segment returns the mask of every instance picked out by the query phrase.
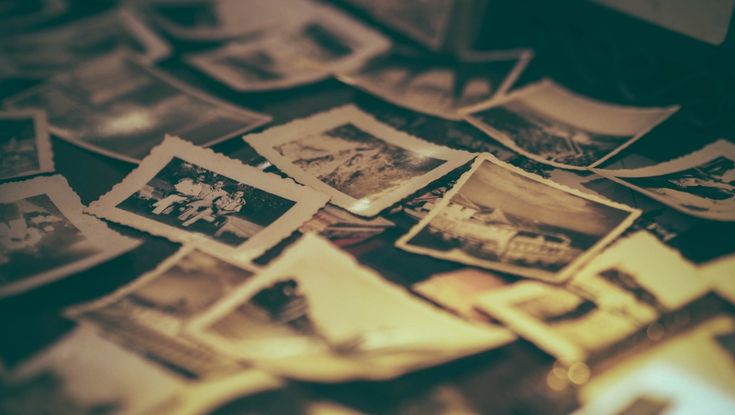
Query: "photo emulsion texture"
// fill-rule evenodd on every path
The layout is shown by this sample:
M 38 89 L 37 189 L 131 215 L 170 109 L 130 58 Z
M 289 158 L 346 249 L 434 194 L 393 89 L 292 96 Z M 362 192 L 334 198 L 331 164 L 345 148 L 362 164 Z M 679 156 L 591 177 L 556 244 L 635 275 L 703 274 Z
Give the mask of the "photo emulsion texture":
M 264 228 L 274 222 L 294 206 L 294 202 L 233 180 L 177 158 L 174 158 L 152 179 L 141 189 L 116 207 L 179 229 L 201 234 L 217 241 L 234 247 L 240 245 Z

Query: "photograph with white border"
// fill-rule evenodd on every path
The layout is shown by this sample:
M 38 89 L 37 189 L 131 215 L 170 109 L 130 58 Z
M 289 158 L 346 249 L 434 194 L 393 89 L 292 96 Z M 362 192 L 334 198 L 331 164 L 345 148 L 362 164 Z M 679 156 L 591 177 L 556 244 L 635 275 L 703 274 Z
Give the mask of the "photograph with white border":
M 0 185 L 0 298 L 17 294 L 81 271 L 118 256 L 138 246 L 139 241 L 125 237 L 109 229 L 104 222 L 83 213 L 83 207 L 78 196 L 69 186 L 64 176 L 47 176 Z
M 41 85 L 6 100 L 10 108 L 43 108 L 47 111 L 51 133 L 85 149 L 135 164 L 143 159 L 165 134 L 180 135 L 196 145 L 210 146 L 258 127 L 270 121 L 270 116 L 236 107 L 186 85 L 162 73 L 127 53 L 121 52 L 102 57 L 56 77 Z
M 549 79 L 544 79 L 482 104 L 461 110 L 466 120 L 504 145 L 529 158 L 555 167 L 578 170 L 586 170 L 602 163 L 639 139 L 678 110 L 679 106 L 643 108 L 606 103 L 574 93 Z
M 49 172 L 54 170 L 53 156 L 45 111 L 37 110 L 24 110 L 22 111 L 0 111 L 0 180 L 20 177 Z
M 300 183 L 332 196 L 332 203 L 360 216 L 369 217 L 377 214 L 459 167 L 469 162 L 476 154 L 443 147 L 406 134 L 378 121 L 370 115 L 353 105 L 345 105 L 254 134 L 246 135 L 243 139 L 279 169 Z
M 723 221 L 735 221 L 735 143 L 721 139 L 682 157 L 650 166 L 633 169 L 592 169 L 595 173 L 635 190 L 681 212 L 704 219 Z
M 288 248 L 278 259 L 247 283 L 233 291 L 205 315 L 190 325 L 191 335 L 214 348 L 281 376 L 314 381 L 333 382 L 355 379 L 387 379 L 421 368 L 435 365 L 506 344 L 515 338 L 512 334 L 500 326 L 471 324 L 414 297 L 405 290 L 386 281 L 373 271 L 358 264 L 355 259 L 316 234 L 308 233 Z
M 135 13 L 126 9 L 118 10 L 96 15 L 40 31 L 4 37 L 0 41 L 0 64 L 4 72 L 21 77 L 42 78 L 68 71 L 79 65 L 107 54 L 125 50 L 147 63 L 156 62 L 170 55 L 170 46 L 157 34 L 145 25 Z
M 329 196 L 273 174 L 264 172 L 211 150 L 196 146 L 177 137 L 167 135 L 161 144 L 153 149 L 137 168 L 107 193 L 91 204 L 87 211 L 97 216 L 182 243 L 198 243 L 205 249 L 223 254 L 236 261 L 250 261 L 290 235 L 327 203 Z
M 188 323 L 222 298 L 231 290 L 249 280 L 255 274 L 255 269 L 251 264 L 235 263 L 213 252 L 207 252 L 192 245 L 183 247 L 152 270 L 128 285 L 103 298 L 67 309 L 65 315 L 76 320 L 93 325 L 114 341 L 148 359 L 169 368 L 173 368 L 185 376 L 200 379 L 241 370 L 242 366 L 230 359 L 186 337 L 185 328 Z
M 254 39 L 230 43 L 216 50 L 188 55 L 185 60 L 197 69 L 237 91 L 261 91 L 293 87 L 322 80 L 337 72 L 354 69 L 373 57 L 386 51 L 390 46 L 390 41 L 378 32 L 328 6 L 315 6 L 313 11 L 299 23 L 287 26 L 281 31 L 272 31 Z
M 412 110 L 450 120 L 462 120 L 459 110 L 487 101 L 508 91 L 522 73 L 532 58 L 534 52 L 524 49 L 517 50 L 477 52 L 460 54 L 458 62 L 447 63 L 444 61 L 434 62 L 424 54 L 401 53 L 397 51 L 386 57 L 379 57 L 368 62 L 362 67 L 353 71 L 344 71 L 337 76 L 339 80 L 394 104 Z
M 418 224 L 396 242 L 396 246 L 407 251 L 517 275 L 554 282 L 562 282 L 571 276 L 576 269 L 628 228 L 641 213 L 639 210 L 564 186 L 524 171 L 501 161 L 487 153 L 482 153 L 475 161 L 473 165 Z

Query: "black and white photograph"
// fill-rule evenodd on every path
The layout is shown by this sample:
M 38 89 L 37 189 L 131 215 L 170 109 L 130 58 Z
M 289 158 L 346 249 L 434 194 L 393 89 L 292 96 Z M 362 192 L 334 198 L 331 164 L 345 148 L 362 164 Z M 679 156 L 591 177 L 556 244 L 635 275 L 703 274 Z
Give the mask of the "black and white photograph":
M 526 277 L 558 282 L 566 280 L 580 265 L 629 227 L 641 212 L 630 207 L 562 186 L 500 161 L 488 154 L 482 154 L 475 161 L 472 167 L 428 214 L 406 234 L 397 241 L 396 246 L 408 251 Z
M 307 233 L 290 247 L 274 262 L 225 298 L 189 326 L 191 335 L 218 350 L 249 362 L 270 372 L 300 379 L 329 382 L 357 379 L 383 379 L 506 344 L 514 339 L 511 333 L 500 327 L 478 327 L 434 308 L 384 280 L 376 273 L 360 265 L 349 255 L 315 234 Z
M 162 144 L 155 148 L 147 158 L 119 184 L 88 208 L 95 215 L 180 242 L 196 241 L 216 252 L 229 253 L 236 260 L 249 261 L 291 234 L 327 203 L 328 196 L 272 174 L 266 173 L 173 136 L 166 136 Z
M 31 175 L 53 171 L 53 157 L 45 112 L 36 110 L 28 110 L 24 111 L 0 111 L 0 180 Z
M 178 134 L 197 145 L 209 146 L 262 125 L 270 121 L 270 116 L 235 107 L 182 84 L 151 68 L 128 54 L 120 53 L 101 58 L 55 78 L 43 85 L 11 98 L 7 102 L 11 108 L 24 108 L 29 107 L 44 108 L 47 112 L 52 133 L 77 145 L 102 154 L 129 162 L 137 163 L 168 134 Z
M 621 315 L 601 307 L 591 300 L 559 286 L 533 281 L 522 281 L 481 295 L 475 302 L 476 308 L 502 323 L 521 336 L 533 342 L 539 347 L 567 364 L 585 360 L 626 338 L 646 325 L 645 323 L 628 315 Z
M 422 53 L 396 51 L 387 56 L 375 58 L 357 70 L 351 71 L 343 71 L 338 78 L 342 81 L 394 104 L 416 111 L 450 120 L 460 120 L 463 116 L 458 112 L 463 108 L 473 106 L 503 94 L 514 84 L 534 55 L 530 50 L 511 50 L 467 53 L 460 54 L 456 62 L 448 62 L 442 59 L 434 59 L 435 64 Z
M 234 264 L 213 254 L 191 246 L 182 248 L 152 271 L 144 275 L 129 285 L 102 299 L 67 310 L 66 314 L 71 317 L 97 326 L 115 341 L 141 355 L 169 368 L 173 368 L 185 376 L 200 379 L 238 369 L 239 365 L 232 360 L 218 354 L 186 337 L 183 329 L 194 318 L 204 312 L 229 292 L 252 277 L 254 270 L 241 264 Z
M 529 158 L 555 167 L 578 170 L 585 170 L 597 166 L 639 139 L 678 110 L 679 106 L 642 108 L 616 105 L 599 101 L 576 94 L 551 80 L 545 79 L 488 102 L 461 110 L 467 121 L 508 147 Z
M 140 357 L 109 341 L 96 333 L 89 327 L 77 327 L 41 352 L 19 366 L 0 382 L 0 413 L 7 415 L 48 414 L 101 415 L 121 415 L 128 414 L 161 413 L 186 388 L 186 384 Z
M 0 66 L 3 70 L 0 74 L 6 76 L 43 78 L 68 71 L 79 65 L 116 51 L 125 50 L 135 55 L 145 62 L 155 62 L 169 55 L 170 47 L 162 38 L 145 25 L 137 15 L 128 10 L 118 10 L 88 17 L 62 25 L 35 32 L 6 36 L 0 39 Z
M 679 158 L 650 166 L 633 169 L 594 169 L 596 173 L 644 194 L 681 212 L 701 218 L 722 221 L 735 221 L 735 143 L 722 139 L 710 144 L 699 150 Z
M 280 0 L 276 2 L 269 0 L 249 0 L 245 2 L 238 0 L 165 0 L 137 1 L 136 7 L 144 14 L 151 17 L 155 24 L 169 34 L 179 39 L 194 41 L 223 41 L 231 39 L 257 37 L 266 32 L 299 22 L 316 7 L 311 0 Z
M 348 17 L 335 9 L 325 6 L 316 7 L 306 20 L 284 31 L 267 34 L 253 40 L 231 43 L 213 51 L 189 55 L 187 59 L 190 64 L 210 76 L 238 91 L 258 91 L 287 88 L 314 82 L 325 78 L 336 72 L 356 68 L 371 58 L 387 50 L 390 45 L 389 41 L 379 33 Z
M 14 295 L 86 269 L 122 254 L 136 247 L 139 242 L 121 235 L 109 229 L 103 222 L 84 214 L 80 200 L 62 176 L 51 176 L 0 185 L 0 297 Z
M 345 210 L 332 205 L 327 205 L 316 214 L 312 219 L 307 222 L 299 229 L 301 233 L 311 232 L 316 233 L 324 237 L 337 246 L 344 248 L 361 243 L 369 239 L 377 236 L 396 225 L 395 223 L 380 216 L 372 218 L 363 218 L 350 213 Z
M 357 215 L 368 217 L 375 215 L 457 168 L 469 162 L 475 154 L 451 149 L 433 144 L 394 129 L 378 121 L 353 105 L 346 105 L 255 134 L 245 136 L 244 140 L 279 169 L 301 183 L 332 196 L 331 202 Z

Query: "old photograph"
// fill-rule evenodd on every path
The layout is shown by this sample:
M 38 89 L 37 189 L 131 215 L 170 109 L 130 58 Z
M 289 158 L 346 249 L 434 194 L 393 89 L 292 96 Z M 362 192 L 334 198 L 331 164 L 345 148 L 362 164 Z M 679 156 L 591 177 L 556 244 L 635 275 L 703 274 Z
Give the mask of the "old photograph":
M 234 264 L 212 253 L 208 253 L 192 246 L 186 246 L 163 262 L 154 270 L 142 276 L 133 283 L 102 299 L 67 310 L 66 315 L 81 321 L 91 323 L 102 330 L 106 336 L 141 355 L 187 376 L 199 379 L 239 369 L 239 364 L 186 337 L 183 329 L 191 320 L 205 311 L 229 292 L 252 277 L 253 269 L 242 264 Z
M 352 379 L 385 379 L 413 370 L 447 361 L 505 344 L 514 338 L 508 331 L 499 327 L 481 327 L 462 321 L 417 299 L 398 287 L 392 285 L 370 270 L 361 266 L 350 256 L 315 234 L 306 234 L 285 251 L 283 255 L 246 284 L 235 290 L 207 313 L 190 326 L 192 335 L 215 348 L 275 373 L 301 379 L 330 382 Z
M 78 197 L 62 176 L 43 177 L 0 185 L 0 297 L 14 295 L 91 267 L 111 258 L 121 255 L 137 246 L 138 241 L 124 237 L 109 229 L 103 222 L 82 213 L 83 208 Z
M 120 50 L 127 50 L 145 62 L 154 62 L 169 55 L 170 49 L 167 43 L 144 24 L 136 14 L 126 10 L 121 10 L 92 16 L 63 25 L 49 28 L 41 31 L 3 37 L 0 41 L 0 66 L 7 75 L 26 77 L 45 77 L 68 71 L 83 63 Z
M 314 82 L 325 78 L 336 72 L 355 68 L 374 56 L 383 52 L 389 48 L 390 42 L 379 33 L 348 17 L 335 9 L 325 6 L 315 6 L 314 12 L 302 22 L 283 31 L 267 33 L 255 39 L 231 43 L 213 51 L 189 55 L 186 60 L 196 68 L 233 89 L 240 91 L 257 91 L 287 88 Z
M 594 169 L 595 172 L 618 183 L 633 189 L 646 195 L 683 213 L 706 219 L 724 221 L 735 221 L 735 143 L 721 139 L 695 152 L 673 160 L 635 169 Z
M 57 77 L 42 85 L 7 100 L 9 106 L 15 108 L 37 107 L 47 110 L 51 130 L 54 134 L 84 148 L 125 161 L 136 163 L 146 156 L 151 149 L 160 143 L 165 134 L 177 134 L 198 145 L 209 146 L 262 125 L 270 120 L 269 116 L 235 107 L 182 84 L 151 68 L 128 54 L 120 53 L 106 56 Z
M 585 360 L 633 334 L 645 325 L 637 319 L 632 319 L 627 315 L 620 315 L 602 308 L 593 301 L 558 286 L 532 281 L 523 281 L 482 295 L 474 304 L 477 308 L 491 317 L 502 322 L 519 335 L 533 342 L 540 348 L 567 364 Z
M 324 237 L 337 246 L 344 248 L 361 243 L 371 238 L 381 234 L 388 229 L 394 227 L 395 223 L 389 220 L 379 216 L 372 218 L 361 218 L 333 205 L 327 205 L 322 209 L 311 219 L 304 224 L 299 230 L 303 233 L 311 232 L 316 233 Z
M 25 176 L 52 171 L 54 170 L 53 157 L 45 112 L 36 110 L 27 110 L 25 111 L 0 111 L 0 180 Z
M 637 140 L 677 111 L 679 107 L 643 108 L 616 105 L 599 101 L 576 94 L 547 79 L 515 91 L 505 96 L 462 110 L 468 121 L 511 149 L 539 162 L 562 168 L 582 170 L 597 166 Z
M 457 60 L 449 63 L 444 59 L 433 58 L 434 62 L 423 53 L 409 53 L 394 52 L 390 55 L 374 59 L 355 71 L 343 71 L 338 78 L 342 81 L 399 106 L 412 110 L 450 120 L 462 120 L 459 110 L 466 107 L 473 106 L 505 93 L 519 77 L 534 55 L 528 50 L 513 50 L 460 54 Z
M 633 208 L 562 186 L 502 162 L 488 154 L 482 154 L 475 161 L 472 167 L 427 215 L 395 244 L 405 250 L 526 277 L 558 282 L 566 279 L 586 260 L 629 227 L 641 212 Z
M 162 144 L 155 148 L 147 158 L 120 183 L 114 186 L 112 190 L 90 205 L 89 211 L 95 215 L 180 242 L 197 242 L 217 252 L 227 253 L 237 260 L 247 261 L 259 255 L 295 231 L 327 203 L 328 196 L 272 174 L 266 173 L 173 136 L 166 136 Z
M 435 145 L 394 129 L 378 121 L 353 105 L 340 107 L 258 133 L 245 136 L 245 141 L 282 171 L 301 183 L 332 196 L 331 202 L 355 214 L 368 217 L 373 216 L 471 160 L 475 154 Z

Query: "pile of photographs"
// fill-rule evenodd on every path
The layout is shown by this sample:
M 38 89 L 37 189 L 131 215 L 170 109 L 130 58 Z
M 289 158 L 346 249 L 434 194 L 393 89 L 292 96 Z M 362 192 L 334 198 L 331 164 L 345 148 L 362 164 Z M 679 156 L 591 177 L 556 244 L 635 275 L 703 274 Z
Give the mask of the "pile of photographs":
M 146 242 L 162 236 L 179 247 L 154 268 L 102 297 L 66 307 L 59 313 L 77 323 L 72 331 L 16 365 L 0 361 L 0 413 L 139 414 L 143 413 L 204 414 L 242 398 L 290 388 L 290 381 L 335 383 L 359 380 L 381 381 L 514 344 L 520 336 L 557 361 L 543 387 L 558 390 L 595 381 L 593 366 L 641 343 L 640 339 L 657 340 L 696 321 L 695 314 L 713 298 L 735 302 L 733 250 L 709 264 L 695 264 L 666 242 L 666 231 L 629 202 L 630 193 L 677 213 L 716 223 L 735 222 L 735 143 L 724 137 L 672 160 L 631 169 L 611 168 L 608 162 L 676 113 L 680 106 L 634 107 L 604 102 L 578 94 L 547 78 L 513 89 L 534 56 L 531 50 L 464 52 L 450 61 L 393 44 L 386 35 L 337 7 L 310 0 L 267 1 L 197 0 L 125 1 L 117 8 L 54 24 L 45 24 L 68 12 L 67 0 L 46 0 L 0 8 L 0 22 L 20 12 L 12 33 L 0 39 L 0 79 L 35 78 L 39 84 L 3 97 L 0 126 L 0 303 L 30 298 L 36 290 L 115 261 L 119 265 L 146 256 Z M 354 101 L 266 128 L 276 115 L 237 106 L 168 72 L 156 62 L 176 54 L 181 41 L 207 45 L 184 51 L 177 63 L 235 93 L 282 91 L 331 78 L 384 104 L 378 110 Z M 85 205 L 56 165 L 54 137 L 99 155 L 100 163 L 124 161 L 132 165 L 117 183 Z M 659 408 L 655 395 L 630 398 L 661 378 L 637 372 L 638 388 L 611 387 L 582 400 L 593 413 L 605 413 L 605 400 Z M 267 160 L 256 167 L 208 148 L 229 139 Z M 362 413 L 322 398 L 302 407 L 303 413 Z M 704 388 L 714 412 L 735 404 L 732 397 Z M 735 319 L 730 316 L 712 327 L 730 334 L 730 348 Z M 598 192 L 606 184 L 626 190 L 628 199 Z M 451 407 L 466 414 L 485 412 L 464 401 Z

